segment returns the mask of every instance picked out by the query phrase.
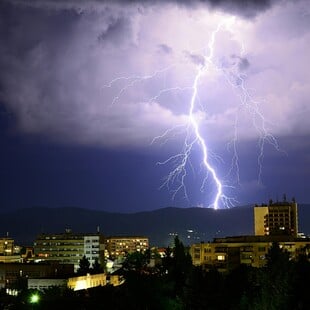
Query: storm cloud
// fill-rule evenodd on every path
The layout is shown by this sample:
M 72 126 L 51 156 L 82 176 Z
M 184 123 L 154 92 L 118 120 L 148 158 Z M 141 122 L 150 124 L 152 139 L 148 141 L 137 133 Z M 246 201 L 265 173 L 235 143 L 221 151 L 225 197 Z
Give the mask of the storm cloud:
M 219 33 L 215 46 L 216 56 L 213 61 L 223 72 L 212 70 L 202 79 L 199 92 L 200 103 L 203 109 L 197 112 L 204 131 L 212 130 L 214 143 L 227 142 L 232 138 L 236 115 L 240 116 L 238 138 L 256 140 L 261 134 L 256 126 L 262 120 L 253 119 L 253 111 L 240 100 L 240 93 L 235 92 L 241 75 L 254 101 L 259 103 L 259 113 L 266 116 L 266 123 L 262 124 L 275 136 L 301 134 L 309 134 L 308 120 L 305 115 L 309 114 L 310 77 L 305 65 L 309 54 L 309 39 L 310 33 L 306 1 L 291 3 L 284 1 L 214 1 L 97 1 L 6 1 L 1 4 L 0 31 L 0 101 L 16 119 L 16 128 L 21 132 L 49 137 L 55 141 L 83 144 L 93 144 L 111 147 L 144 145 L 170 128 L 185 125 L 192 85 L 198 66 L 204 64 L 204 53 L 208 52 L 208 40 L 220 21 L 233 15 L 238 15 L 233 28 Z M 224 75 L 227 68 L 232 76 Z
M 285 191 L 305 201 L 309 199 L 309 118 L 310 76 L 308 66 L 310 51 L 310 9 L 308 1 L 204 0 L 111 1 L 53 0 L 2 0 L 0 4 L 0 109 L 1 163 L 3 195 L 6 204 L 41 203 L 52 201 L 56 204 L 78 204 L 82 201 L 88 206 L 97 199 L 96 205 L 123 208 L 153 208 L 170 205 L 172 192 L 177 190 L 184 180 L 173 176 L 166 193 L 157 191 L 166 175 L 171 176 L 171 171 L 180 171 L 179 161 L 189 145 L 193 146 L 186 176 L 186 192 L 180 191 L 176 201 L 177 206 L 210 205 L 214 198 L 215 183 L 202 164 L 201 144 L 195 143 L 192 124 L 188 116 L 196 77 L 202 73 L 197 83 L 197 94 L 193 115 L 208 146 L 209 160 L 223 184 L 224 194 L 236 198 L 242 203 L 265 201 Z M 168 165 L 155 165 L 157 161 L 168 162 Z M 185 193 L 190 204 L 184 202 Z

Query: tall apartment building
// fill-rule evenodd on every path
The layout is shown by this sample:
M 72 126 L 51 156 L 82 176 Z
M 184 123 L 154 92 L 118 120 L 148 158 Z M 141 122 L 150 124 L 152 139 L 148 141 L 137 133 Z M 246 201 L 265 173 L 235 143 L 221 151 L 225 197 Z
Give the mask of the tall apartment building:
M 231 269 L 241 264 L 250 265 L 254 267 L 263 267 L 266 263 L 266 255 L 273 242 L 277 242 L 279 246 L 288 252 L 291 259 L 295 259 L 300 255 L 309 255 L 310 251 L 310 238 L 298 238 L 298 222 L 297 203 L 294 201 L 288 203 L 285 198 L 284 201 L 274 203 L 270 200 L 269 205 L 254 206 L 254 224 L 255 236 L 238 236 L 219 238 L 215 238 L 213 242 L 194 244 L 190 247 L 190 252 L 194 265 L 201 265 L 206 268 L 215 267 L 219 270 L 224 271 Z
M 34 253 L 36 258 L 46 261 L 57 261 L 64 264 L 73 264 L 75 272 L 79 267 L 79 262 L 84 255 L 88 259 L 91 265 L 95 262 L 96 258 L 101 263 L 104 259 L 104 238 L 101 234 L 97 233 L 92 234 L 74 233 L 70 230 L 66 230 L 66 233 L 52 234 L 40 234 L 34 242 Z
M 149 248 L 149 240 L 147 237 L 139 236 L 111 236 L 106 239 L 106 249 L 108 253 L 108 256 L 114 258 L 138 251 L 139 252 L 143 252 L 147 249 Z
M 269 235 L 290 235 L 296 238 L 298 234 L 298 219 L 297 204 L 295 201 L 287 202 L 285 198 L 283 202 L 274 202 L 270 201 L 268 205 L 254 206 L 254 228 L 256 236 Z

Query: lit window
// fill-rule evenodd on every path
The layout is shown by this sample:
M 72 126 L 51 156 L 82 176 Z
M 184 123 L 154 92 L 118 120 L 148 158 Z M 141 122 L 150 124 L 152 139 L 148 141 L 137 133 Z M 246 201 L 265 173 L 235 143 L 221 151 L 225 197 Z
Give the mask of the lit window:
M 225 260 L 225 256 L 223 255 L 218 255 L 217 258 L 218 261 L 224 261 Z

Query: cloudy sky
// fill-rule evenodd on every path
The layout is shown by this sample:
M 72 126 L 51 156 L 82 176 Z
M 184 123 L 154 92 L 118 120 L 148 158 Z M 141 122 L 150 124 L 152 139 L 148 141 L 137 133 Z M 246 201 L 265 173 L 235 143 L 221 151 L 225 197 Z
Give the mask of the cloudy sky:
M 114 211 L 131 212 L 169 206 L 186 207 L 196 206 L 205 207 L 212 205 L 218 189 L 213 175 L 203 162 L 202 143 L 195 134 L 194 122 L 208 150 L 208 162 L 223 186 L 219 207 L 225 207 L 225 201 L 238 205 L 267 202 L 270 198 L 281 199 L 284 193 L 302 203 L 310 202 L 309 192 L 310 172 L 310 106 L 308 102 L 310 95 L 309 57 L 310 53 L 310 8 L 307 1 L 250 1 L 215 0 L 197 1 L 67 1 L 63 0 L 25 1 L 3 0 L 0 5 L 0 205 L 2 209 L 27 207 L 35 205 L 56 206 L 76 206 Z

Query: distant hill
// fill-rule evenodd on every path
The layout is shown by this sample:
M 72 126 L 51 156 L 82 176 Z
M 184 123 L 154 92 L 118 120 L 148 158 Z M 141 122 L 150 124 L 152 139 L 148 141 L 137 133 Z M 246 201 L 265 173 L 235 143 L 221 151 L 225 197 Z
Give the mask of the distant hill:
M 202 208 L 165 208 L 152 211 L 126 214 L 122 213 L 111 213 L 103 211 L 83 209 L 70 207 L 58 208 L 52 208 L 36 207 L 17 210 L 1 214 L 0 219 L 0 237 L 5 236 L 7 232 L 18 243 L 24 245 L 32 245 L 35 238 L 39 233 L 58 233 L 63 232 L 66 228 L 70 228 L 74 232 L 96 232 L 98 227 L 100 227 L 100 232 L 106 236 L 113 235 L 143 235 L 149 237 L 151 245 L 162 246 L 167 246 L 173 239 L 173 234 L 177 233 L 185 244 L 203 241 L 210 241 L 215 237 L 253 234 L 253 208 L 249 206 L 237 207 L 229 209 L 217 210 Z M 310 205 L 299 205 L 299 230 L 309 235 L 310 233 Z

